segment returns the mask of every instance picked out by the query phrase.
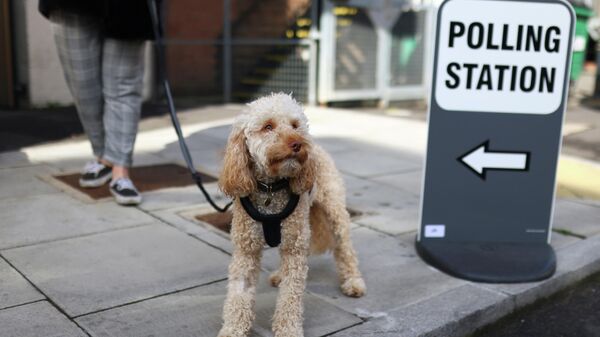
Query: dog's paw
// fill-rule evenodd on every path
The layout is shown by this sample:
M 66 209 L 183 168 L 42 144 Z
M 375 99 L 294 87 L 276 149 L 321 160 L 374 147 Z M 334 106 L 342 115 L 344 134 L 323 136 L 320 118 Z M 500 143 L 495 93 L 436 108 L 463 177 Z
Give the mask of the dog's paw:
M 341 285 L 341 289 L 343 293 L 347 296 L 352 297 L 361 297 L 366 294 L 366 286 L 364 280 L 360 277 L 353 277 L 344 281 Z
M 279 287 L 279 286 L 281 282 L 281 276 L 279 272 L 280 271 L 274 271 L 269 277 L 269 281 L 271 285 L 271 286 L 275 287 Z

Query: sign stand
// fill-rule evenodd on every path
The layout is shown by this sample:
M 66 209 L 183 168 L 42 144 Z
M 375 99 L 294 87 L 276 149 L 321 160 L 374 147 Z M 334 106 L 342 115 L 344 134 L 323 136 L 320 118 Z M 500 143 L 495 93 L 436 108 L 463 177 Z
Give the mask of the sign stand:
M 556 256 L 550 244 L 550 238 L 558 158 L 567 95 L 574 20 L 574 13 L 569 4 L 561 0 L 446 0 L 438 12 L 436 45 L 429 118 L 429 134 L 422 196 L 420 225 L 416 245 L 418 253 L 426 262 L 451 275 L 474 281 L 507 283 L 537 281 L 551 276 L 556 268 Z
M 556 268 L 556 256 L 551 246 L 547 243 L 533 244 L 505 243 L 463 243 L 457 242 L 446 244 L 425 241 L 417 244 L 417 251 L 424 260 L 442 271 L 457 277 L 478 282 L 503 283 L 529 282 L 543 280 L 553 275 Z

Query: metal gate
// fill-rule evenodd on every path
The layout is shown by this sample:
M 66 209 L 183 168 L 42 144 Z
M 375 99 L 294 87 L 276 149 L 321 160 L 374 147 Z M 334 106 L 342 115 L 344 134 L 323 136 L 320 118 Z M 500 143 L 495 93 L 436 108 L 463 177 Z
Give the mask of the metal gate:
M 426 98 L 432 27 L 433 5 L 397 0 L 350 0 L 346 1 L 314 0 L 233 0 L 212 1 L 178 0 L 166 2 L 167 69 L 175 95 L 184 103 L 185 98 L 215 102 L 246 101 L 273 91 L 293 92 L 296 98 L 309 104 L 348 100 L 378 99 L 385 104 L 390 100 L 417 99 Z
M 318 18 L 317 6 L 311 4 L 311 0 L 228 0 L 208 2 L 191 0 L 179 0 L 166 2 L 167 66 L 175 95 L 193 100 L 217 101 L 221 102 L 240 101 L 244 102 L 273 91 L 293 92 L 295 97 L 303 102 L 316 103 L 316 62 L 317 58 L 316 25 Z
M 421 99 L 426 97 L 432 41 L 434 7 L 429 4 L 395 0 L 353 0 L 341 2 L 323 0 L 321 19 L 321 31 L 319 69 L 319 102 L 325 102 L 351 100 L 378 99 L 385 105 L 391 100 Z

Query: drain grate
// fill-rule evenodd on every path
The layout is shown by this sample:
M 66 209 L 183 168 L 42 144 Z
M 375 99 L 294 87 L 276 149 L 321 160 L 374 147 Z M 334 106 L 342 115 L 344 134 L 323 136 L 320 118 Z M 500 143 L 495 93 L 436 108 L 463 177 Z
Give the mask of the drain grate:
M 223 232 L 230 233 L 231 229 L 232 213 L 230 211 L 223 213 L 218 212 L 204 213 L 193 217 L 197 220 L 201 221 L 210 225 L 218 229 Z M 351 219 L 353 219 L 363 214 L 361 212 L 353 209 L 347 208 L 348 213 L 349 212 Z
M 216 228 L 224 232 L 229 233 L 231 232 L 232 213 L 228 211 L 223 213 L 217 212 L 208 213 L 195 216 L 197 220 L 207 223 Z
M 176 164 L 161 164 L 146 166 L 134 167 L 130 169 L 130 175 L 136 186 L 140 192 L 146 192 L 171 187 L 181 187 L 195 184 L 187 168 L 181 166 Z M 108 184 L 101 187 L 88 189 L 80 187 L 78 182 L 80 177 L 79 173 L 74 174 L 60 175 L 55 175 L 54 178 L 66 184 L 96 200 L 112 196 L 111 195 L 108 188 Z M 205 174 L 201 174 L 203 181 L 208 183 L 216 181 L 215 177 Z

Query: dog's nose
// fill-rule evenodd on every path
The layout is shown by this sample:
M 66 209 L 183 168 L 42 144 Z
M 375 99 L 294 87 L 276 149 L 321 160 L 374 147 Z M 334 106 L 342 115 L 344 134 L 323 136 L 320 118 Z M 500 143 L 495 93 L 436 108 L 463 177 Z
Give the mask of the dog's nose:
M 293 142 L 289 144 L 290 148 L 295 152 L 299 152 L 300 151 L 302 146 L 300 142 L 296 141 Z

